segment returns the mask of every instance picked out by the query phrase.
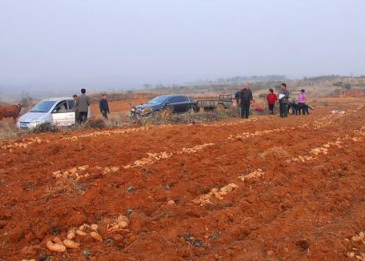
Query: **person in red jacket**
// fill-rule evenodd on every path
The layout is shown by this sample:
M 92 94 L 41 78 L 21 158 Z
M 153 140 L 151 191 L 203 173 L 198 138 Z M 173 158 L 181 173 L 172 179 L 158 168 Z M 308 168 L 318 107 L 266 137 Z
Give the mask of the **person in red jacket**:
M 269 95 L 268 93 L 267 98 L 269 109 L 271 112 L 271 114 L 274 114 L 274 107 L 277 100 L 277 96 L 273 91 L 273 89 L 269 89 Z

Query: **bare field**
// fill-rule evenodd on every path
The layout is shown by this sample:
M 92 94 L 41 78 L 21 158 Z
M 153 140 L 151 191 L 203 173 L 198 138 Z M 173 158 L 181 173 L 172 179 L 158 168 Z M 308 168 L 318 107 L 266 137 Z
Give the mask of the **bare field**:
M 234 119 L 206 124 L 143 126 L 108 130 L 32 135 L 0 142 L 0 260 L 34 259 L 39 260 L 204 260 L 350 260 L 348 256 L 360 257 L 365 251 L 364 237 L 365 223 L 365 150 L 365 110 L 363 99 L 332 99 L 313 102 L 317 107 L 310 115 L 280 119 L 277 115 L 252 117 L 248 120 Z M 85 234 L 80 233 L 72 240 L 80 245 L 61 253 L 51 252 L 45 245 L 56 236 L 63 241 L 73 229 L 78 228 L 84 224 L 97 224 L 102 241 L 95 240 L 88 225 L 81 228 Z M 344 114 L 328 114 L 333 109 L 345 110 Z M 125 102 L 111 105 L 124 111 Z
M 112 114 L 118 114 L 126 112 L 128 112 L 130 108 L 130 104 L 134 105 L 138 105 L 144 103 L 148 101 L 152 98 L 156 96 L 156 95 L 150 93 L 146 94 L 147 93 L 143 93 L 141 94 L 134 94 L 130 95 L 132 99 L 118 100 L 109 102 L 109 107 Z M 98 102 L 97 102 L 91 105 L 91 111 L 92 115 L 100 115 L 100 111 Z M 98 101 L 100 99 L 98 98 L 94 98 Z M 113 98 L 112 94 L 110 98 Z

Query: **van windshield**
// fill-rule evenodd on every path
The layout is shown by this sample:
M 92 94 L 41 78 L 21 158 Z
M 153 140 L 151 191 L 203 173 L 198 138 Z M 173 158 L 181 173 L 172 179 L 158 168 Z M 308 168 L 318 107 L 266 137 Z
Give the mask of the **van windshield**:
M 37 112 L 44 113 L 49 112 L 52 107 L 56 102 L 57 101 L 43 101 L 39 103 L 34 106 L 30 111 L 31 112 Z

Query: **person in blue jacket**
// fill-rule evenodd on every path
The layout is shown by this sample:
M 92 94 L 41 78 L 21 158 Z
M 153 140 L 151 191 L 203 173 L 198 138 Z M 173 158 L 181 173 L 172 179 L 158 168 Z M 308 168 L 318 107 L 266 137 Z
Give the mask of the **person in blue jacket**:
M 110 112 L 107 99 L 107 95 L 105 94 L 103 94 L 101 100 L 99 102 L 100 111 L 101 113 L 103 118 L 108 119 L 108 114 L 110 114 Z

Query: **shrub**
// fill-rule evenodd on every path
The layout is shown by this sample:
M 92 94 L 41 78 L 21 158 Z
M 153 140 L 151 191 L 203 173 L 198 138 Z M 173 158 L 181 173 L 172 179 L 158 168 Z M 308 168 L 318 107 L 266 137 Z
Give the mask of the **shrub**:
M 5 139 L 18 137 L 20 133 L 20 132 L 16 126 L 14 124 L 3 121 L 5 122 L 0 122 L 0 140 Z
M 350 83 L 346 83 L 342 86 L 347 90 L 350 90 L 352 86 L 351 85 Z
M 226 118 L 230 117 L 229 116 L 228 112 L 224 111 L 220 112 L 210 112 L 198 113 L 190 114 L 192 113 L 177 114 L 173 114 L 166 119 L 166 123 L 175 124 L 187 124 L 205 122 L 211 122 Z
M 102 129 L 106 128 L 106 123 L 104 119 L 100 118 L 92 118 L 88 119 L 84 124 L 84 127 L 87 128 L 93 128 Z
M 117 128 L 125 126 L 128 126 L 130 123 L 129 116 L 120 114 L 116 115 L 112 115 L 106 123 L 106 124 L 108 128 Z
M 31 97 L 29 93 L 23 92 L 22 94 L 20 103 L 23 108 L 25 107 L 25 108 L 29 107 L 34 103 L 34 99 Z
M 258 97 L 264 99 L 266 99 L 267 95 L 266 93 L 261 93 L 261 95 L 260 93 Z
M 51 124 L 52 123 L 45 123 L 41 124 L 33 128 L 28 131 L 30 133 L 42 133 L 53 132 L 57 132 L 57 128 L 56 126 Z

